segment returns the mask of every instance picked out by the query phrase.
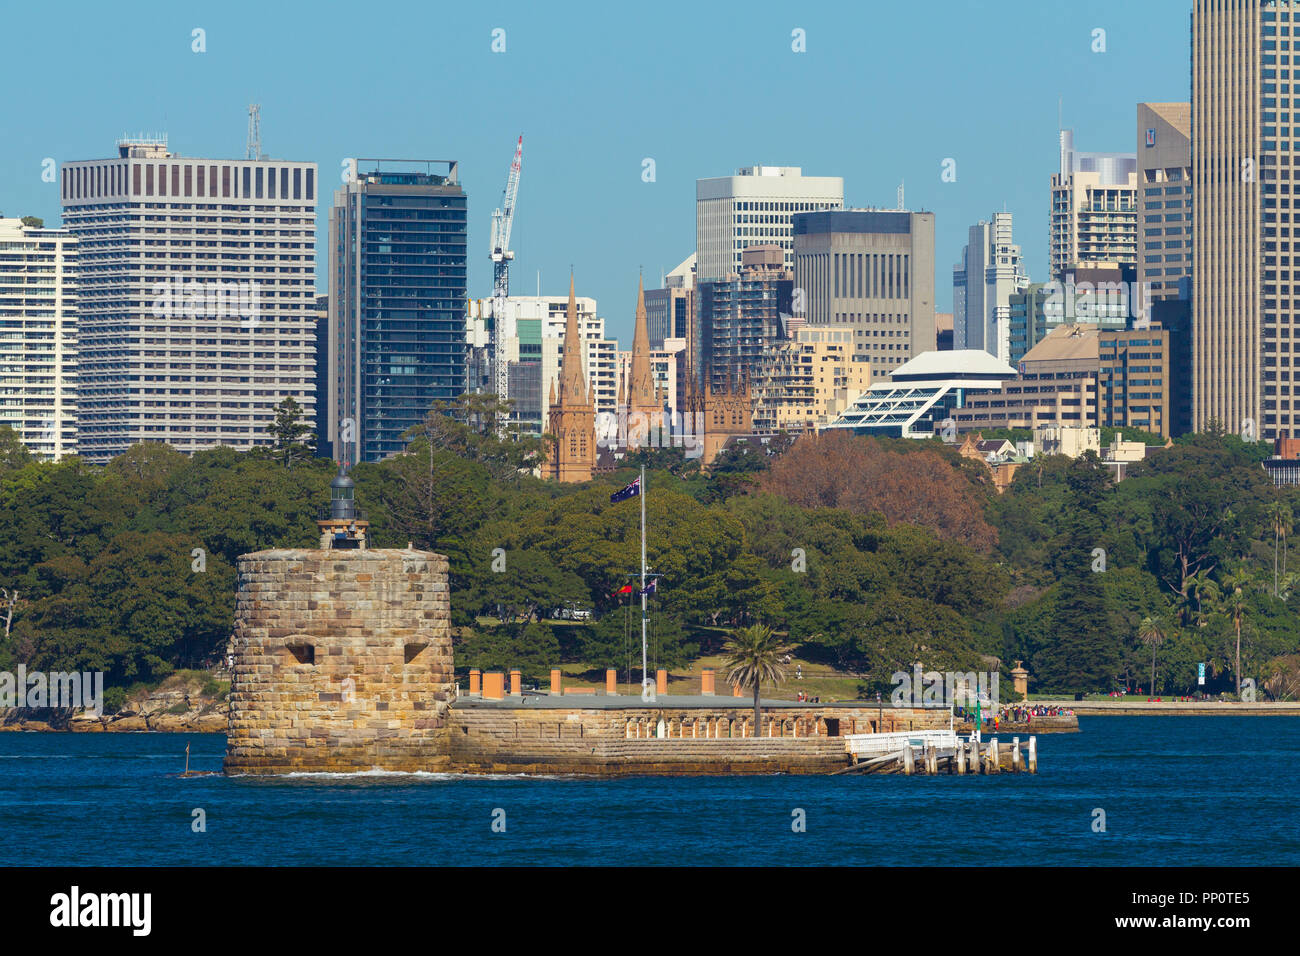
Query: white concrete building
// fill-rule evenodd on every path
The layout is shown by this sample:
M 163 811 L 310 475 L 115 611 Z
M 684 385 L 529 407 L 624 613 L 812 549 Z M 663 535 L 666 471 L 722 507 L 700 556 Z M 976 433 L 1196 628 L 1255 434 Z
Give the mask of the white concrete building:
M 697 281 L 715 280 L 742 271 L 741 252 L 750 245 L 774 243 L 781 246 L 785 254 L 785 268 L 794 267 L 792 217 L 794 213 L 843 208 L 843 179 L 839 177 L 806 177 L 800 167 L 755 166 L 738 169 L 737 175 L 697 180 Z
M 76 424 L 77 300 L 76 267 L 77 241 L 67 230 L 26 227 L 19 218 L 0 218 L 0 424 L 13 428 L 29 451 L 40 458 L 55 460 L 76 452 Z
M 481 300 L 482 316 L 472 316 L 467 337 L 470 346 L 489 347 L 486 320 L 499 321 L 499 350 L 507 367 L 508 397 L 515 402 L 514 419 L 539 434 L 542 430 L 552 384 L 558 388 L 560 365 L 563 351 L 568 297 L 564 296 L 510 296 L 505 300 L 500 318 L 494 315 L 494 299 Z M 597 302 L 593 297 L 575 296 L 575 302 L 579 329 L 585 344 L 585 367 L 589 380 L 595 385 L 598 412 L 615 410 L 617 383 L 617 341 L 605 338 L 605 320 L 596 314 Z
M 1010 297 L 1029 288 L 1029 277 L 1025 272 L 1020 247 L 1013 243 L 1011 213 L 995 213 L 990 222 L 982 221 L 970 227 L 961 261 L 953 268 L 953 349 L 983 349 L 1006 363 L 1011 363 L 1010 324 L 1011 312 Z
M 1060 278 L 1070 269 L 1078 265 L 1099 263 L 1137 265 L 1137 159 L 1134 153 L 1083 152 L 1074 149 L 1073 130 L 1060 130 L 1059 171 L 1051 177 L 1052 204 L 1050 216 L 1049 265 L 1053 278 Z
M 596 299 L 588 297 L 575 297 L 578 324 L 585 350 L 583 367 L 595 394 L 595 408 L 598 430 L 602 413 L 613 416 L 616 410 L 618 379 L 618 342 L 605 336 L 605 319 L 596 314 Z M 547 407 L 552 386 L 558 389 L 565 336 L 567 294 L 563 297 L 511 297 L 517 304 L 517 314 L 527 322 L 536 322 L 540 333 L 539 343 L 540 367 L 539 385 L 543 410 Z
M 271 160 L 219 160 L 182 157 L 168 151 L 165 139 L 120 140 L 116 158 L 63 163 L 61 189 L 64 224 L 78 240 L 78 449 L 87 460 L 101 464 L 139 441 L 165 442 L 186 453 L 223 444 L 243 450 L 273 442 L 266 430 L 283 398 L 293 397 L 303 409 L 306 423 L 315 422 L 315 242 L 317 167 L 312 163 Z

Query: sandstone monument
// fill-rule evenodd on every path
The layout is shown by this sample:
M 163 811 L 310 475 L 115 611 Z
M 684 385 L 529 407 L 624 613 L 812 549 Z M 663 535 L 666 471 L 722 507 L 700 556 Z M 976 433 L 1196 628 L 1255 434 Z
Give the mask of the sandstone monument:
M 615 672 L 607 671 L 605 688 L 566 686 L 560 669 L 552 670 L 550 691 L 523 688 L 520 671 L 487 673 L 471 668 L 468 691 L 457 695 L 449 621 L 448 561 L 443 555 L 411 549 L 370 549 L 368 524 L 355 506 L 352 481 L 341 471 L 332 484 L 329 517 L 319 521 L 321 540 L 317 550 L 265 550 L 241 556 L 234 632 L 229 646 L 232 669 L 225 772 L 272 775 L 296 772 L 431 771 L 616 775 L 628 774 L 826 773 L 847 765 L 845 735 L 949 728 L 950 712 L 847 702 L 816 703 L 763 699 L 763 722 L 755 726 L 751 702 L 735 687 L 731 697 L 715 694 L 712 670 L 704 669 L 698 694 L 667 694 L 667 671 L 659 671 L 656 694 L 619 695 Z
M 322 540 L 318 550 L 268 550 L 241 556 L 235 624 L 230 649 L 233 660 L 228 739 L 224 768 L 227 773 L 282 773 L 298 771 L 439 770 L 447 763 L 442 734 L 454 688 L 449 624 L 448 563 L 443 555 L 413 550 L 368 549 L 368 526 L 355 509 L 352 481 L 341 472 L 333 481 L 330 517 L 319 522 Z

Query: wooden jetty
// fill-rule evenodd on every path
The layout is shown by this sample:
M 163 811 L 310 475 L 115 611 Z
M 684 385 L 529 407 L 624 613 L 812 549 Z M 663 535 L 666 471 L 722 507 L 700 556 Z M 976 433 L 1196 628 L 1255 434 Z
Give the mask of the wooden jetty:
M 1030 736 L 1024 741 L 1017 735 L 1006 744 L 994 736 L 983 742 L 972 736 L 964 738 L 951 731 L 930 731 L 848 735 L 844 738 L 851 762 L 847 767 L 834 771 L 835 774 L 858 773 L 913 774 L 980 774 L 1037 772 L 1037 754 L 1036 737 Z

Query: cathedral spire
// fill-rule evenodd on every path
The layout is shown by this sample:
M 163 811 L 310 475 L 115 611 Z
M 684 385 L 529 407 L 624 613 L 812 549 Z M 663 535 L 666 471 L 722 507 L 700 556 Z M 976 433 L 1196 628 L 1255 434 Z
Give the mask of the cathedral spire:
M 587 380 L 584 368 L 583 356 L 584 350 L 578 325 L 574 281 L 572 272 L 566 316 L 564 351 L 562 358 L 560 397 L 561 402 L 584 403 L 588 395 Z
M 637 409 L 647 409 L 656 405 L 648 335 L 648 327 L 644 294 L 643 281 L 639 276 L 635 320 L 634 335 L 629 387 L 626 399 L 628 406 Z
M 579 331 L 573 276 L 571 272 L 569 299 L 567 308 L 565 337 L 557 390 L 553 379 L 551 385 L 551 400 L 548 419 L 548 431 L 555 439 L 554 451 L 547 461 L 546 475 L 562 482 L 591 480 L 596 462 L 596 441 L 594 407 L 594 390 L 589 386 L 584 369 L 585 346 Z

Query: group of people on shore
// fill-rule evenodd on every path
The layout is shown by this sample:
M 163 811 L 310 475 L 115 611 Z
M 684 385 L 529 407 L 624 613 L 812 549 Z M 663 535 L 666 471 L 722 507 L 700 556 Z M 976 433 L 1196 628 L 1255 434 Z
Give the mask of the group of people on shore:
M 996 723 L 1006 722 L 1031 724 L 1034 718 L 1069 716 L 1074 716 L 1073 710 L 1057 705 L 1036 704 L 1038 705 L 1009 705 L 1001 708 L 995 718 Z

